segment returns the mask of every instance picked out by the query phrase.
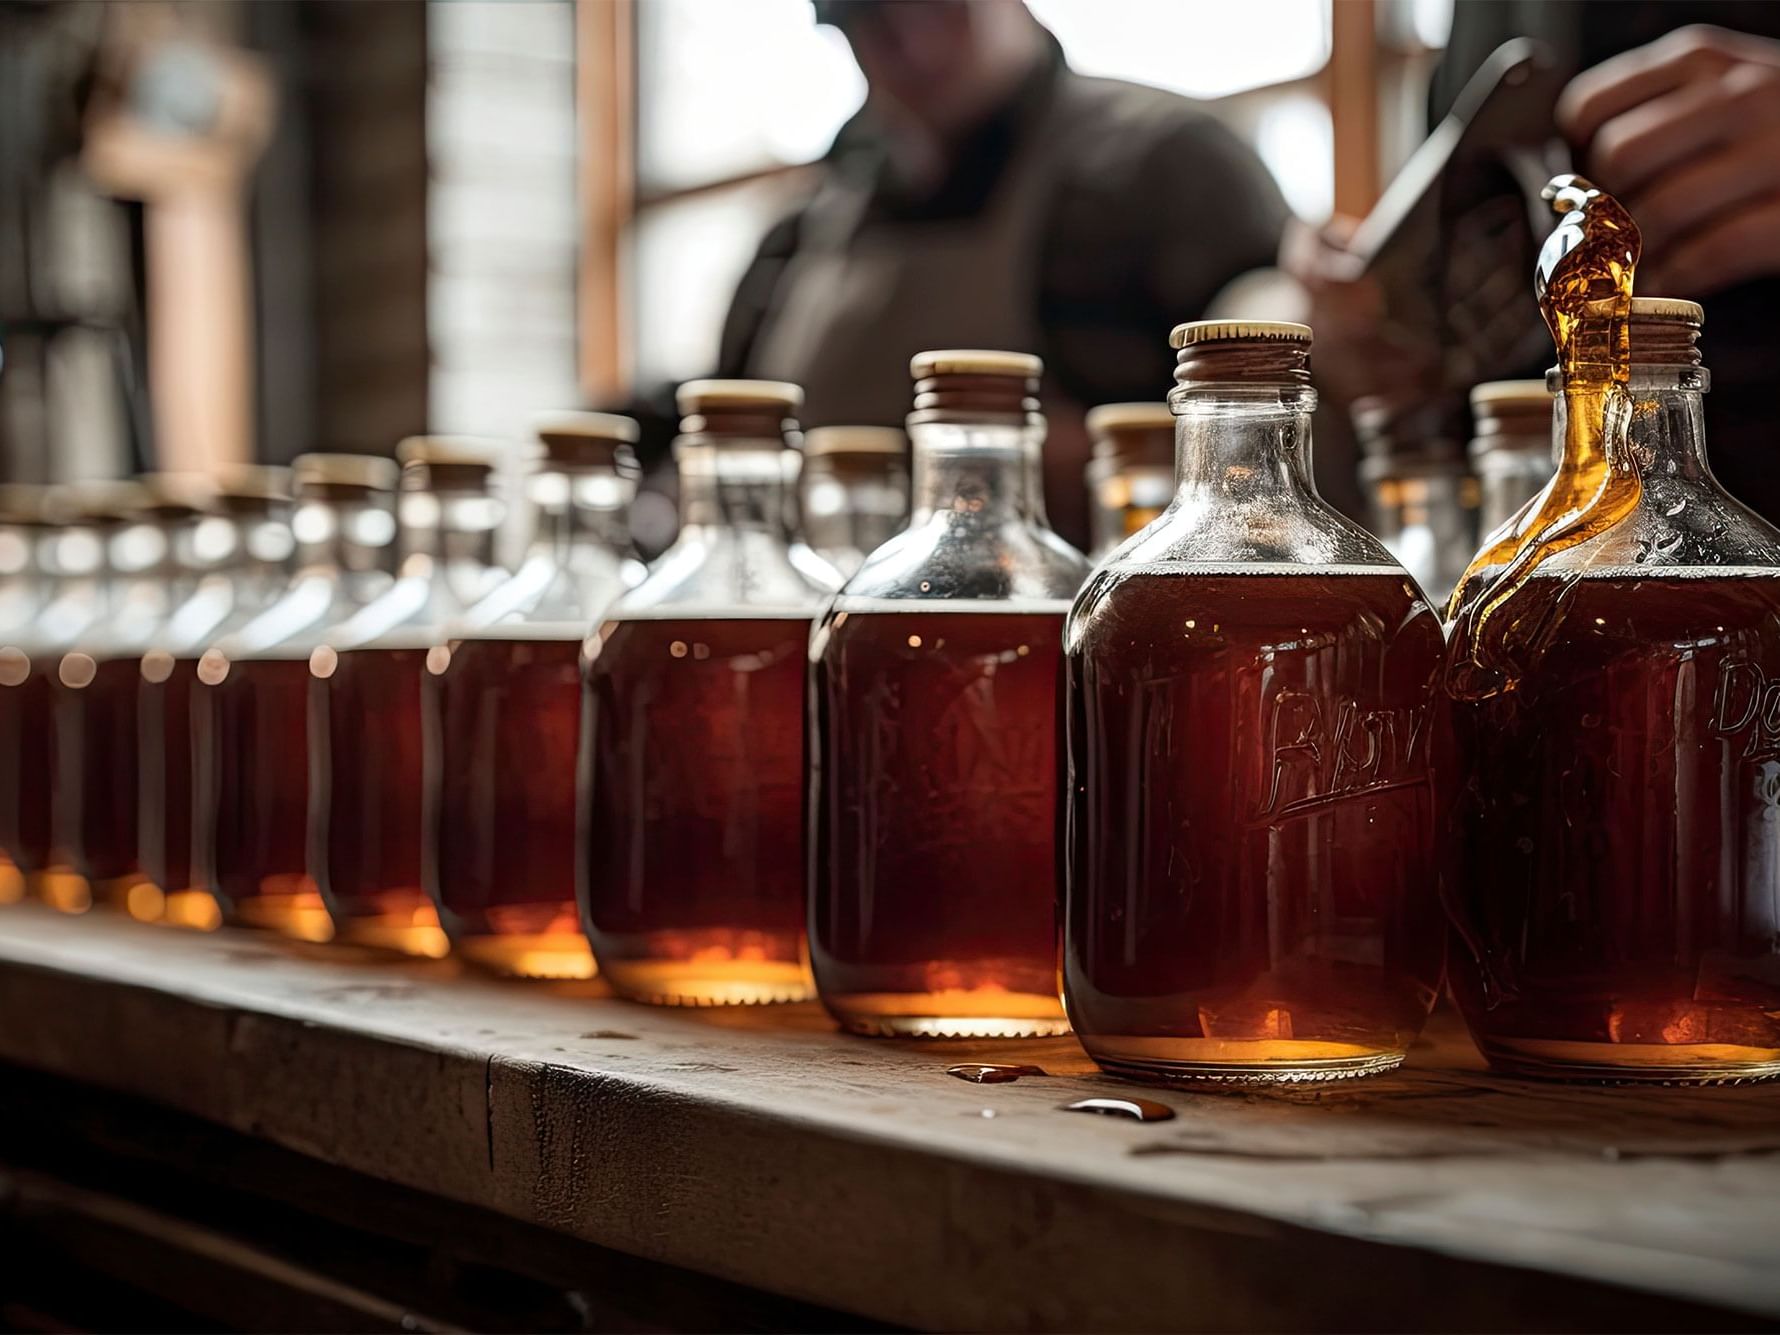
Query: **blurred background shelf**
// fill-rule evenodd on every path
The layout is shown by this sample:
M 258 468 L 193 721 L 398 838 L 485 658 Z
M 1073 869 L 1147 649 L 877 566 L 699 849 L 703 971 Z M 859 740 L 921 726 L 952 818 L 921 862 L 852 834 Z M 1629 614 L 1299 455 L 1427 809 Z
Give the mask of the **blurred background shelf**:
M 1741 1328 L 1780 1319 L 1780 1239 L 1766 1223 L 1780 1183 L 1780 1088 L 1596 1091 L 1491 1078 L 1453 1022 L 1442 1016 L 1400 1075 L 1319 1090 L 1158 1095 L 1177 1115 L 1157 1124 L 1063 1114 L 1064 1102 L 1137 1090 L 1094 1074 L 1074 1042 L 882 1044 L 840 1037 L 816 1008 L 678 1013 L 622 1004 L 594 984 L 511 985 L 462 974 L 453 962 L 402 962 L 237 932 L 197 935 L 17 906 L 0 916 L 0 1242 L 64 1299 L 102 1305 L 115 1289 L 139 1316 L 166 1304 L 165 1322 L 257 1328 L 816 1328 L 873 1323 L 948 1329 Z M 944 1074 L 953 1062 L 993 1060 L 1042 1064 L 1051 1076 L 977 1087 Z M 44 1329 L 46 1313 L 14 1304 L 0 1325 Z

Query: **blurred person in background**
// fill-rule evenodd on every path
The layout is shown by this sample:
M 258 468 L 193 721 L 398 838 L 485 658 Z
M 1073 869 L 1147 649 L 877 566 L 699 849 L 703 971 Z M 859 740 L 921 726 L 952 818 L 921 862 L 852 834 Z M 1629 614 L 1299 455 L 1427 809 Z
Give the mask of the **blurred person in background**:
M 1232 278 L 1274 262 L 1289 209 L 1263 163 L 1230 130 L 1186 98 L 1159 89 L 1073 73 L 1056 41 L 1019 0 L 814 0 L 818 19 L 844 32 L 869 86 L 865 105 L 836 135 L 809 200 L 766 235 L 738 287 L 722 336 L 718 374 L 791 380 L 806 388 L 805 424 L 899 424 L 907 410 L 907 364 L 913 353 L 936 347 L 983 347 L 1037 352 L 1046 362 L 1046 410 L 1052 424 L 1044 464 L 1047 502 L 1054 525 L 1078 545 L 1086 542 L 1084 409 L 1102 402 L 1159 399 L 1171 385 L 1170 328 L 1198 316 Z
M 1430 112 L 1437 123 L 1484 60 L 1504 42 L 1521 35 L 1547 42 L 1571 77 L 1556 109 L 1556 129 L 1571 146 L 1577 170 L 1625 202 L 1644 235 L 1637 293 L 1699 300 L 1706 306 L 1712 390 L 1705 403 L 1713 469 L 1732 493 L 1773 521 L 1780 521 L 1780 469 L 1773 468 L 1772 370 L 1780 355 L 1780 86 L 1780 6 L 1705 0 L 1548 4 L 1509 0 L 1467 0 L 1456 5 L 1448 48 L 1430 88 Z M 1319 235 L 1299 232 L 1287 242 L 1282 263 L 1309 289 L 1309 319 L 1318 327 L 1318 382 L 1343 403 L 1396 392 L 1416 381 L 1414 349 L 1403 347 L 1381 321 L 1382 300 L 1342 244 L 1352 225 L 1339 220 Z M 1520 290 L 1532 319 L 1531 272 Z M 1531 365 L 1519 374 L 1539 375 L 1544 365 Z

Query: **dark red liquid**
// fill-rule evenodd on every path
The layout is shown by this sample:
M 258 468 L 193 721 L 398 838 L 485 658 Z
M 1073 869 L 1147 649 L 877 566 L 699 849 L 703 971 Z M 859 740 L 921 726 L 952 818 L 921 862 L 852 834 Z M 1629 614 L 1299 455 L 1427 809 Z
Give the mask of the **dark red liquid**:
M 1069 794 L 1065 982 L 1070 1017 L 1089 1054 L 1113 1071 L 1160 1078 L 1303 1079 L 1365 1073 L 1394 1066 L 1425 1020 L 1440 984 L 1443 928 L 1437 899 L 1432 748 L 1443 640 L 1435 616 L 1401 575 L 1137 573 L 1091 581 L 1069 651 Z
M 1539 646 L 1524 658 L 1514 690 L 1452 704 L 1464 780 L 1456 808 L 1451 906 L 1462 942 L 1454 948 L 1452 988 L 1482 1049 L 1497 1066 L 1538 1074 L 1670 1079 L 1713 1079 L 1780 1072 L 1780 581 L 1771 572 L 1745 578 L 1646 578 L 1611 572 L 1568 582 L 1536 575 L 1514 597 L 1515 625 L 1544 625 Z
M 137 737 L 139 662 L 134 656 L 96 660 L 79 652 L 64 655 L 59 665 L 55 696 L 56 780 L 54 802 L 55 844 L 72 869 L 99 892 L 137 872 Z
M 51 795 L 53 784 L 52 707 L 49 657 L 31 657 L 15 649 L 0 650 L 0 846 L 18 869 L 28 874 L 42 872 L 52 864 Z
M 193 885 L 191 846 L 192 806 L 192 775 L 191 698 L 196 685 L 196 660 L 155 653 L 142 660 L 139 694 L 138 774 L 138 849 L 142 873 L 165 893 L 181 892 Z
M 721 619 L 625 620 L 602 626 L 600 648 L 588 667 L 584 698 L 578 855 L 582 916 L 602 972 L 622 994 L 671 1004 L 721 1004 L 799 999 L 811 991 L 803 956 L 805 908 L 802 812 L 805 667 L 810 624 L 807 619 Z
M 593 959 L 581 928 L 575 898 L 575 770 L 581 700 L 580 639 L 469 639 L 433 653 L 428 703 L 427 845 L 433 852 L 429 876 L 444 926 L 455 947 L 469 958 L 501 971 L 538 976 L 588 976 Z
M 308 779 L 305 715 L 310 668 L 303 659 L 249 659 L 227 664 L 207 658 L 199 663 L 199 685 L 193 694 L 194 778 L 193 856 L 199 878 L 243 923 L 274 928 L 307 939 L 326 940 L 333 932 L 315 885 L 306 871 L 306 823 Z
M 881 603 L 836 615 L 819 638 L 811 683 L 818 723 L 812 831 L 810 945 L 812 967 L 824 1004 L 848 1029 L 879 1034 L 1010 1036 L 1064 1031 L 1057 976 L 1056 769 L 1062 613 L 1008 613 L 899 611 Z
M 309 867 L 341 937 L 420 954 L 443 955 L 446 945 L 421 877 L 423 766 L 421 690 L 426 648 L 359 648 L 336 655 L 324 650 L 333 670 L 312 675 L 309 692 L 310 795 L 309 813 Z

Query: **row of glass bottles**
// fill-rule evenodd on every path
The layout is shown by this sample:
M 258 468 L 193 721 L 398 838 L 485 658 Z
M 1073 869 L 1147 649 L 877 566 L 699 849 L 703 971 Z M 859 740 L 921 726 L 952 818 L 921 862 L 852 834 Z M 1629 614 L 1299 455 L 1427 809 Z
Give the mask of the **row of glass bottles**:
M 431 871 L 352 882 L 420 904 L 415 878 L 433 891 L 460 941 L 505 939 L 483 959 L 500 965 L 571 942 L 561 859 L 575 858 L 582 925 L 604 974 L 621 994 L 678 1005 L 790 1000 L 816 990 L 845 1028 L 867 1033 L 1015 1035 L 1063 1029 L 1056 985 L 1057 679 L 1065 679 L 1062 1007 L 1090 1053 L 1109 1070 L 1162 1079 L 1323 1079 L 1391 1068 L 1419 1030 L 1440 985 L 1446 911 L 1459 931 L 1454 990 L 1490 1060 L 1515 1069 L 1662 1079 L 1741 1078 L 1780 1069 L 1775 1012 L 1773 758 L 1780 750 L 1768 686 L 1780 671 L 1780 538 L 1718 491 L 1703 463 L 1696 305 L 1631 303 L 1633 502 L 1524 587 L 1537 615 L 1508 623 L 1508 651 L 1533 649 L 1516 691 L 1474 692 L 1432 609 L 1384 546 L 1319 500 L 1309 476 L 1308 329 L 1214 321 L 1177 328 L 1176 489 L 1170 504 L 1093 572 L 1046 527 L 1037 491 L 1037 360 L 1010 353 L 932 353 L 915 359 L 914 516 L 832 596 L 784 539 L 795 386 L 701 381 L 682 389 L 682 535 L 645 580 L 616 599 L 586 644 L 577 801 L 561 780 L 569 746 L 515 688 L 533 669 L 560 703 L 574 683 L 564 632 L 508 637 L 498 611 L 428 653 L 426 822 Z M 449 584 L 450 544 L 442 537 L 410 551 L 414 592 L 392 591 L 314 645 L 306 672 L 312 755 L 331 767 L 307 809 L 336 840 L 342 710 L 357 710 L 351 744 L 423 710 L 402 692 L 370 710 L 335 692 L 357 655 L 415 654 L 406 632 Z M 548 895 L 510 901 L 504 860 L 546 828 Z M 336 868 L 313 848 L 286 891 L 345 906 Z M 447 514 L 448 471 L 472 463 L 423 451 L 409 459 Z M 213 685 L 286 652 L 206 655 Z M 416 792 L 411 770 L 388 769 L 375 795 Z M 447 861 L 480 888 L 445 891 Z M 340 918 L 387 923 L 386 902 Z M 399 672 L 421 699 L 417 661 Z

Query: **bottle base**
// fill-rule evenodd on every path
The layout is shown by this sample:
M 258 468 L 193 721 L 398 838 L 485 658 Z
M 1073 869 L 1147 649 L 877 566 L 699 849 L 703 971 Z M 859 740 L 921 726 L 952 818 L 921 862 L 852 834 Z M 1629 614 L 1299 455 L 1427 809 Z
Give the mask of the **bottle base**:
M 206 891 L 193 888 L 164 892 L 164 906 L 160 922 L 170 926 L 206 932 L 218 930 L 223 922 L 222 909 L 214 897 Z
M 122 913 L 139 922 L 158 923 L 164 918 L 165 896 L 161 889 L 138 872 L 122 876 L 103 879 L 86 879 L 92 903 Z
M 1106 1043 L 1091 1039 L 1082 1040 L 1089 1056 L 1108 1074 L 1153 1084 L 1226 1084 L 1249 1085 L 1319 1083 L 1382 1075 L 1398 1068 L 1406 1057 L 1403 1050 L 1373 1048 L 1355 1044 L 1309 1040 L 1235 1040 L 1132 1038 Z
M 1494 1072 L 1545 1080 L 1600 1084 L 1717 1085 L 1752 1083 L 1780 1078 L 1780 1049 L 1732 1044 L 1651 1044 L 1478 1037 L 1477 1044 Z
M 1049 996 L 971 990 L 930 993 L 854 993 L 823 996 L 823 1004 L 844 1031 L 866 1037 L 959 1039 L 1034 1038 L 1064 1035 L 1072 1032 L 1059 1000 Z
M 238 899 L 232 905 L 232 918 L 245 926 L 270 931 L 305 942 L 324 943 L 335 939 L 335 926 L 318 892 L 312 889 L 285 893 L 267 893 Z
M 662 1006 L 709 1007 L 784 1004 L 811 1000 L 816 993 L 810 975 L 799 963 L 732 959 L 728 960 L 600 961 L 598 971 L 622 998 Z
M 0 854 L 0 905 L 14 904 L 24 900 L 28 893 L 25 874 L 5 855 Z
M 93 907 L 92 888 L 86 879 L 63 865 L 26 874 L 26 883 L 32 896 L 59 912 L 74 915 L 84 914 Z
M 595 977 L 596 969 L 590 945 L 579 932 L 547 932 L 539 933 L 461 935 L 452 944 L 453 951 L 475 967 L 501 976 L 551 980 L 582 980 Z
M 438 959 L 450 954 L 450 942 L 429 905 L 426 913 L 406 912 L 375 917 L 334 918 L 333 942 L 423 958 Z

